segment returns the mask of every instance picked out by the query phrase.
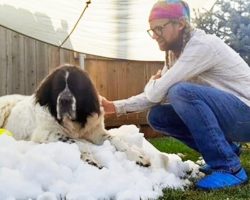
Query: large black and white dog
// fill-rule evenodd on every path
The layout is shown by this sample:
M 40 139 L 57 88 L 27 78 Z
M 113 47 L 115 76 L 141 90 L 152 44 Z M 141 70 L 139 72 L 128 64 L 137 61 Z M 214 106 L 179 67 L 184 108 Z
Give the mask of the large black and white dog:
M 142 149 L 130 145 L 118 137 L 109 133 L 104 126 L 104 113 L 99 101 L 97 92 L 91 80 L 86 72 L 78 67 L 71 65 L 64 65 L 58 67 L 43 80 L 33 95 L 29 96 L 17 95 L 9 95 L 0 97 L 0 127 L 5 128 L 11 131 L 16 139 L 21 140 L 29 140 L 41 143 L 53 142 L 60 141 L 72 143 L 76 143 L 81 151 L 81 156 L 83 160 L 91 164 L 101 167 L 101 166 L 92 155 L 88 148 L 88 142 L 96 144 L 102 144 L 105 140 L 109 140 L 112 145 L 119 151 L 125 152 L 128 158 L 143 166 L 148 166 L 151 164 L 150 157 L 144 153 Z M 161 158 L 164 159 L 163 163 L 167 163 L 167 155 Z

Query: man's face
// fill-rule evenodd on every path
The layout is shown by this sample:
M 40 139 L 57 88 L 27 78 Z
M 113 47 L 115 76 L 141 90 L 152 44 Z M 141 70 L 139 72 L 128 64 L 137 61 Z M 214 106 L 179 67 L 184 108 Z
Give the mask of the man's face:
M 156 40 L 159 46 L 160 50 L 164 51 L 173 50 L 178 50 L 182 41 L 182 32 L 183 28 L 182 24 L 177 21 L 175 22 L 171 21 L 167 19 L 156 19 L 158 20 L 154 20 L 150 21 L 150 29 L 154 31 L 150 31 L 153 32 L 152 38 Z

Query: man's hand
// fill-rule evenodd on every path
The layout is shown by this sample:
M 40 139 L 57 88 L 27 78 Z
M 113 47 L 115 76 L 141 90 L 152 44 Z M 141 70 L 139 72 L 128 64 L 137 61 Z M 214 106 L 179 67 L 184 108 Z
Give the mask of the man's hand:
M 105 115 L 109 115 L 117 113 L 116 112 L 115 107 L 113 102 L 108 100 L 104 97 L 100 95 L 99 94 L 99 99 L 101 106 L 103 106 L 105 114 Z
M 152 76 L 151 76 L 150 80 L 155 80 L 160 78 L 161 76 L 161 70 L 158 70 L 156 74 Z

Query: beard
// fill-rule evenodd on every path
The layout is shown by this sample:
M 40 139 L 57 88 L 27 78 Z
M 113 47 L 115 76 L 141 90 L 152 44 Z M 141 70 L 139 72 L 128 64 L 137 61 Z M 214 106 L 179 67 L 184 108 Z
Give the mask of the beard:
M 163 51 L 171 51 L 175 52 L 176 51 L 180 51 L 182 49 L 183 45 L 183 38 L 181 34 L 180 36 L 171 41 L 167 41 L 163 38 L 161 38 L 158 42 L 157 40 L 160 50 Z

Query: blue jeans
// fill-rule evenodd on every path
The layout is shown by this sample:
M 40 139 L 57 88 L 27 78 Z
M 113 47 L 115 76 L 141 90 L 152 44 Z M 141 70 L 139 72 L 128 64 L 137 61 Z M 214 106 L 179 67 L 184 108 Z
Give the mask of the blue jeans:
M 236 153 L 238 147 L 233 143 L 234 141 L 241 142 L 250 140 L 250 107 L 233 95 L 228 93 L 211 87 L 183 82 L 171 87 L 168 92 L 167 97 L 169 104 L 164 104 L 155 106 L 148 112 L 148 121 L 152 128 L 164 134 L 169 135 L 181 141 L 190 147 L 201 153 L 206 163 L 210 165 L 214 169 L 233 173 L 237 171 L 241 168 L 240 160 Z

